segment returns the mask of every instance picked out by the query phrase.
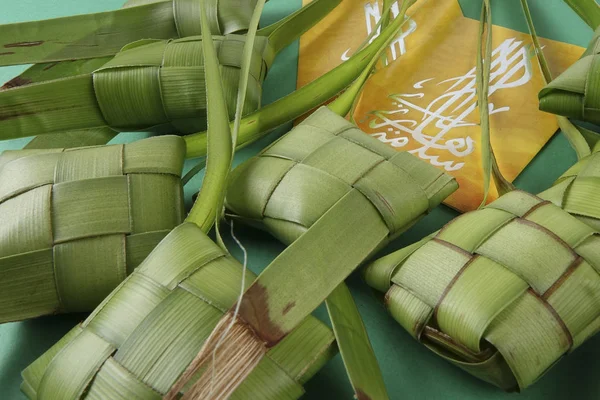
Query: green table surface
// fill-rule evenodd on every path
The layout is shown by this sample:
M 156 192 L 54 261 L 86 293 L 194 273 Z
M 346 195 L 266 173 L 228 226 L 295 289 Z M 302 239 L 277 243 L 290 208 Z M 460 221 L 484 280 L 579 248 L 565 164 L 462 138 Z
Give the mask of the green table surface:
M 348 281 L 362 314 L 383 372 L 391 399 L 506 399 L 518 397 L 523 400 L 546 399 L 600 399 L 600 337 L 595 337 L 571 355 L 562 360 L 534 385 L 520 394 L 508 394 L 476 379 L 439 358 L 417 343 L 388 315 L 379 298 L 361 279 L 357 272 Z M 39 318 L 22 322 L 0 325 L 0 399 L 25 399 L 19 388 L 21 382 L 20 371 L 45 351 L 73 326 L 84 318 L 84 313 Z M 109 10 L 119 8 L 124 0 L 1 0 L 0 23 L 6 23 Z M 586 46 L 593 32 L 560 0 L 530 0 L 530 6 L 538 31 L 541 36 L 582 46 Z M 550 186 L 557 177 L 577 160 L 564 136 L 558 132 L 516 181 L 517 187 L 536 193 Z M 352 399 L 353 393 L 346 376 L 339 354 L 307 384 L 305 399 Z M 294 90 L 297 72 L 298 43 L 295 43 L 280 54 L 268 76 L 264 89 L 264 102 L 268 103 Z M 285 247 L 267 234 L 237 225 L 236 234 L 249 251 L 249 267 L 259 273 Z M 439 207 L 381 253 L 386 253 L 411 243 L 436 230 L 457 214 L 445 207 Z M 526 32 L 526 25 L 521 13 L 518 0 L 494 0 L 492 4 L 495 24 Z M 301 6 L 301 0 L 270 0 L 265 9 L 263 25 L 278 20 Z M 236 164 L 250 157 L 287 130 L 289 126 L 273 133 L 237 154 Z M 459 0 L 463 11 L 468 18 L 479 18 L 481 0 Z M 20 66 L 0 68 L 0 84 L 8 80 L 25 68 Z M 189 207 L 192 194 L 198 190 L 202 179 L 201 173 L 186 186 L 186 196 Z M 18 149 L 27 143 L 27 139 L 0 142 L 0 150 Z M 123 133 L 112 142 L 125 142 L 137 139 L 145 135 Z M 321 306 L 315 313 L 324 320 L 328 317 Z M 235 256 L 241 255 L 230 239 L 228 243 Z M 194 163 L 188 162 L 187 169 Z

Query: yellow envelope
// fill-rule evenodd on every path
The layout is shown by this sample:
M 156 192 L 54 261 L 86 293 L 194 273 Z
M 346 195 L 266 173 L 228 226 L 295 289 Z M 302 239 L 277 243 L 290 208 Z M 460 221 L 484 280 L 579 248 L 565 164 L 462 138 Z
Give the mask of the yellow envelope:
M 401 33 L 388 49 L 386 66 L 379 69 L 366 84 L 354 114 L 355 121 L 362 130 L 400 151 L 408 151 L 455 176 L 461 188 L 446 200 L 446 204 L 461 211 L 477 209 L 483 197 L 479 118 L 476 101 L 475 66 L 479 22 L 463 16 L 457 0 L 419 0 L 410 9 Z M 529 35 L 493 25 L 493 52 L 489 102 L 492 145 L 502 173 L 512 182 L 557 130 L 556 117 L 538 110 L 537 94 L 544 85 Z M 381 4 L 374 0 L 344 0 L 335 11 L 301 39 L 299 64 L 298 87 L 310 82 L 341 63 L 358 48 L 375 28 L 381 15 Z M 542 38 L 545 54 L 555 77 L 579 58 L 583 51 L 580 47 Z M 492 187 L 489 202 L 498 196 Z M 398 15 L 398 4 L 394 4 L 393 15 Z

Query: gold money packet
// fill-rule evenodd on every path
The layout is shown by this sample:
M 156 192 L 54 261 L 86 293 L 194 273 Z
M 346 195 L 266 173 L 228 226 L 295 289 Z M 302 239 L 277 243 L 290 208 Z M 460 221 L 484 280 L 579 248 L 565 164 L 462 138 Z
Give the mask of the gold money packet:
M 418 1 L 408 9 L 407 19 L 399 35 L 390 45 L 385 63 L 367 82 L 353 116 L 360 129 L 399 151 L 407 151 L 454 176 L 461 188 L 446 200 L 446 204 L 461 211 L 475 210 L 483 198 L 479 117 L 477 104 L 475 68 L 479 22 L 463 16 L 457 0 Z M 556 118 L 538 110 L 537 94 L 544 85 L 529 35 L 494 25 L 491 76 L 489 91 L 491 138 L 501 171 L 508 180 L 513 181 L 558 129 Z M 382 14 L 382 1 L 346 0 L 314 29 L 301 38 L 298 85 L 302 86 L 340 64 L 356 51 L 377 26 Z M 552 73 L 559 74 L 579 58 L 583 51 L 581 47 L 545 39 L 541 39 Z M 399 14 L 399 1 L 392 5 L 392 18 Z M 487 201 L 492 201 L 498 196 L 493 188 Z

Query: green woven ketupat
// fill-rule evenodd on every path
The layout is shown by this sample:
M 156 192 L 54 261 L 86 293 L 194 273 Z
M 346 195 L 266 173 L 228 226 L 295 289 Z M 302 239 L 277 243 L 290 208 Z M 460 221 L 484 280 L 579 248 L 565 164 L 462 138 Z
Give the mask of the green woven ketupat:
M 534 382 L 562 357 L 577 348 L 600 329 L 600 234 L 557 206 L 525 192 L 513 191 L 501 197 L 483 209 L 464 214 L 452 221 L 436 234 L 374 262 L 366 269 L 366 278 L 370 285 L 386 294 L 386 305 L 393 317 L 414 337 L 436 353 L 474 375 L 507 390 L 524 389 Z
M 227 208 L 247 223 L 267 229 L 284 243 L 291 243 L 310 228 L 316 221 L 352 191 L 360 192 L 379 212 L 390 232 L 383 245 L 407 229 L 429 211 L 438 205 L 458 187 L 454 179 L 437 169 L 406 152 L 397 152 L 374 138 L 370 137 L 355 126 L 323 106 L 289 133 L 266 149 L 257 157 L 247 162 L 233 171 L 226 200 Z
M 600 146 L 596 146 L 596 152 L 595 152 L 581 160 L 562 175 L 555 183 L 553 187 L 538 195 L 543 199 L 551 201 L 555 204 L 579 219 L 593 228 L 600 231 L 600 150 Z
M 99 304 L 150 252 L 171 229 L 182 222 L 184 211 L 182 197 L 181 173 L 185 152 L 184 140 L 174 135 L 140 141 L 132 144 L 50 151 L 30 150 L 6 152 L 0 156 L 0 288 L 0 323 L 62 312 L 89 311 Z
M 160 400 L 196 355 L 222 316 L 235 302 L 239 295 L 242 266 L 213 242 L 193 223 L 184 223 L 172 231 L 130 277 L 105 300 L 85 322 L 75 328 L 23 372 L 22 390 L 31 399 L 59 398 L 63 399 Z M 309 317 L 285 339 L 272 349 L 234 394 L 232 399 L 296 399 L 303 394 L 302 386 L 335 353 L 334 338 L 330 329 L 313 317 Z M 247 271 L 246 281 L 249 286 L 255 276 Z
M 579 60 L 539 92 L 540 110 L 560 115 L 578 120 L 591 122 L 595 124 L 600 124 L 600 29 L 596 29 L 594 36 L 587 49 Z
M 31 132 L 42 133 L 108 126 L 117 131 L 146 130 L 150 129 L 173 132 L 189 133 L 204 130 L 206 126 L 206 101 L 202 45 L 200 36 L 175 40 L 144 40 L 128 45 L 110 61 L 90 75 L 83 75 L 0 91 L 0 123 L 3 133 L 2 137 L 29 136 Z M 214 38 L 217 49 L 230 115 L 233 118 L 245 36 L 229 35 Z M 256 42 L 247 94 L 245 113 L 259 109 L 262 92 L 261 84 L 274 57 L 267 38 L 259 37 Z

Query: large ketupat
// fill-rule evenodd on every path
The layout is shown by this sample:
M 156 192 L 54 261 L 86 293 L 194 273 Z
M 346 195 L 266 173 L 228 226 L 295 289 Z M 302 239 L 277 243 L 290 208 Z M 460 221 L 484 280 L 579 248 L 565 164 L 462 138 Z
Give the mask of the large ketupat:
M 326 107 L 322 107 L 293 130 L 266 149 L 261 154 L 237 168 L 232 174 L 226 200 L 227 208 L 233 212 L 232 217 L 267 230 L 284 243 L 290 244 L 303 234 L 319 219 L 352 191 L 358 191 L 375 206 L 388 228 L 390 233 L 380 245 L 384 245 L 407 229 L 458 188 L 455 180 L 438 169 L 406 152 L 398 152 L 374 138 L 368 136 L 358 128 Z
M 503 196 L 483 209 L 464 214 L 452 221 L 436 234 L 374 262 L 365 270 L 369 285 L 386 293 L 385 302 L 390 313 L 408 332 L 434 352 L 474 375 L 507 390 L 517 390 L 527 388 L 565 355 L 580 346 L 600 329 L 600 233 L 550 202 L 522 191 L 513 191 Z
M 175 136 L 165 136 L 131 144 L 49 151 L 29 150 L 5 152 L 0 157 L 0 242 L 0 322 L 14 321 L 54 313 L 92 310 L 137 267 L 158 243 L 176 226 L 182 222 L 184 213 L 181 174 L 185 152 L 184 140 Z
M 222 316 L 235 302 L 239 294 L 242 271 L 242 266 L 218 246 L 193 223 L 184 223 L 171 232 L 140 267 L 94 311 L 86 321 L 76 327 L 23 372 L 22 390 L 31 399 L 63 399 L 160 400 L 190 363 Z M 231 399 L 295 399 L 303 394 L 302 384 L 309 380 L 335 352 L 334 337 L 330 329 L 310 315 L 285 339 L 272 349 L 233 395 Z M 249 285 L 256 276 L 247 271 L 246 281 Z

